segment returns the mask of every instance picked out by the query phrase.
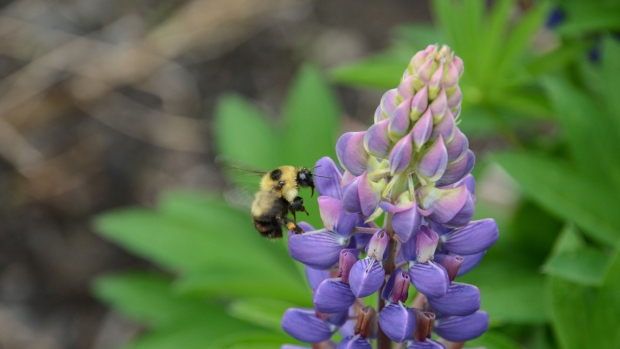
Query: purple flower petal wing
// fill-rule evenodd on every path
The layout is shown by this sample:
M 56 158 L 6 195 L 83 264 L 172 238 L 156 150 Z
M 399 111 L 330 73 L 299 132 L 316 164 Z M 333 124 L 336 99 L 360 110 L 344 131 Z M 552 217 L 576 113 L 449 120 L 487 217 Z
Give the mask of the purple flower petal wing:
M 339 199 L 342 199 L 340 184 L 343 174 L 343 172 L 330 157 L 324 157 L 316 161 L 314 173 L 314 180 L 317 191 L 320 196 L 328 196 Z
M 457 128 L 456 132 L 453 139 L 449 143 L 448 141 L 446 145 L 448 156 L 448 162 L 451 163 L 457 160 L 467 152 L 469 145 L 467 137 Z
M 427 108 L 428 104 L 428 90 L 425 85 L 420 91 L 416 92 L 413 99 L 411 103 L 410 114 L 410 118 L 414 121 L 418 120 Z
M 336 327 L 317 317 L 314 309 L 307 309 L 291 308 L 284 312 L 281 324 L 284 331 L 296 339 L 304 342 L 313 343 L 321 342 L 329 339 L 335 331 Z
M 418 173 L 428 182 L 435 182 L 443 176 L 446 170 L 448 162 L 447 163 L 448 158 L 446 148 L 443 141 L 443 138 L 440 134 L 433 144 L 422 156 L 422 157 L 418 163 Z
M 340 278 L 331 278 L 323 281 L 316 289 L 313 295 L 313 303 L 316 310 L 323 313 L 337 313 L 348 309 L 355 301 L 355 297 L 352 293 L 348 284 L 342 282 Z
M 498 240 L 499 234 L 497 223 L 492 219 L 487 218 L 481 220 L 473 221 L 461 228 L 455 229 L 449 233 L 440 238 L 442 249 L 461 255 L 473 255 L 484 251 L 492 246 Z
M 343 134 L 337 142 L 336 150 L 339 161 L 344 168 L 353 174 L 357 176 L 361 175 L 366 170 L 366 166 L 368 158 L 368 154 L 363 145 L 365 132 L 351 132 Z
M 410 208 L 401 212 L 394 213 L 392 220 L 392 226 L 395 232 L 401 240 L 401 241 L 405 242 L 409 240 L 413 234 L 415 232 L 419 229 L 421 222 L 421 216 L 418 210 L 417 210 L 415 202 L 413 202 Z
M 479 264 L 480 262 L 483 258 L 486 253 L 486 251 L 485 251 L 472 255 L 463 255 L 461 256 L 464 260 L 459 269 L 457 276 L 460 276 L 465 274 Z
M 411 309 L 403 305 L 401 302 L 389 304 L 379 313 L 379 323 L 383 331 L 392 341 L 400 343 L 410 338 L 412 335 L 415 328 L 415 314 Z
M 405 170 L 408 166 L 411 160 L 412 150 L 412 144 L 410 134 L 409 136 L 404 137 L 397 142 L 390 153 L 389 159 L 391 174 L 399 173 Z
M 445 349 L 445 347 L 441 344 L 437 342 L 430 339 L 426 339 L 426 340 L 422 342 L 416 341 L 412 341 L 412 343 L 405 349 Z
M 357 214 L 349 214 L 344 211 L 341 200 L 327 196 L 320 196 L 318 200 L 321 218 L 325 227 L 329 230 L 337 231 L 341 236 L 350 237 L 356 224 L 357 218 Z
M 426 226 L 421 226 L 416 237 L 416 261 L 422 263 L 432 259 L 436 250 L 438 244 L 439 238 L 437 233 Z
M 408 274 L 414 287 L 421 293 L 429 297 L 443 297 L 447 293 L 450 283 L 447 272 L 441 265 L 429 261 L 425 263 L 416 263 L 409 267 Z
M 455 227 L 461 227 L 469 223 L 473 217 L 475 208 L 474 196 L 467 192 L 467 196 L 464 204 L 458 212 L 449 222 L 445 223 L 446 226 L 457 228 Z
M 372 347 L 368 341 L 368 340 L 362 338 L 358 335 L 354 336 L 350 336 L 345 338 L 338 344 L 337 349 L 372 349 Z
M 401 245 L 401 253 L 404 259 L 410 261 L 415 261 L 417 258 L 417 235 L 418 231 L 415 231 L 410 238 Z
M 305 265 L 306 277 L 310 286 L 312 290 L 315 290 L 318 285 L 326 279 L 330 277 L 330 272 L 326 270 L 322 270 L 313 268 Z
M 408 133 L 410 124 L 410 117 L 409 115 L 412 99 L 410 98 L 401 103 L 390 116 L 388 127 L 388 132 L 389 138 L 395 141 L 399 140 Z
M 360 177 L 358 177 L 343 187 L 342 191 L 343 195 L 342 203 L 344 210 L 348 213 L 358 213 L 362 212 L 362 209 L 359 196 L 359 185 Z
M 445 296 L 438 298 L 428 297 L 429 304 L 436 310 L 446 315 L 464 316 L 472 314 L 480 309 L 481 300 L 480 297 L 480 292 L 476 286 L 460 283 L 453 282 L 449 287 Z
M 474 153 L 470 150 L 468 150 L 466 156 L 455 162 L 447 165 L 446 170 L 441 178 L 434 184 L 438 187 L 441 187 L 456 183 L 462 179 L 470 173 L 473 168 L 475 164 L 475 157 Z
M 359 298 L 368 296 L 379 290 L 385 278 L 385 271 L 379 262 L 372 258 L 367 257 L 355 263 L 349 275 L 349 284 L 354 295 Z
M 378 205 L 381 199 L 381 193 L 385 187 L 385 183 L 382 179 L 380 182 L 374 182 L 370 180 L 367 176 L 365 171 L 359 178 L 358 190 L 359 200 L 361 206 L 362 212 L 365 216 L 370 216 L 374 212 Z
M 431 209 L 430 219 L 434 222 L 444 224 L 450 222 L 461 211 L 468 201 L 469 194 L 465 186 L 449 189 L 441 189 L 430 186 L 424 186 L 419 189 L 420 203 L 423 209 Z
M 372 155 L 376 157 L 383 158 L 387 158 L 389 153 L 390 145 L 390 139 L 388 136 L 388 123 L 391 121 L 387 119 L 379 122 L 371 126 L 367 131 L 364 138 L 364 146 L 367 152 Z
M 299 234 L 291 235 L 288 242 L 289 252 L 292 258 L 309 266 L 318 269 L 327 269 L 333 266 L 338 261 L 340 252 L 348 243 L 348 239 L 337 233 L 326 229 L 315 231 Z
M 489 328 L 489 317 L 487 313 L 483 311 L 479 311 L 467 316 L 452 316 L 438 320 L 435 324 L 434 331 L 443 338 L 453 342 L 465 342 L 476 338 L 482 335 Z
M 416 122 L 413 127 L 411 132 L 412 138 L 416 148 L 416 150 L 420 150 L 421 148 L 431 136 L 433 126 L 432 121 L 433 121 L 431 112 L 428 108 L 427 110 Z

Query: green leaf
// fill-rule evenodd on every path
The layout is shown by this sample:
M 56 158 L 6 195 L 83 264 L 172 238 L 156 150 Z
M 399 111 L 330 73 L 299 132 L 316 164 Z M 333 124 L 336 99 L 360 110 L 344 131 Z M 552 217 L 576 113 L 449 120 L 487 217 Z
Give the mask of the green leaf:
M 397 42 L 407 43 L 410 48 L 415 48 L 418 50 L 422 50 L 428 45 L 434 43 L 440 43 L 445 42 L 445 39 L 441 33 L 433 26 L 425 24 L 406 24 L 404 25 L 400 25 L 395 28 L 393 32 L 397 39 Z M 402 57 L 398 57 L 406 61 L 405 66 L 407 65 L 412 55 L 411 50 L 407 50 L 406 54 Z M 401 70 L 406 69 L 402 65 Z
M 298 74 L 289 92 L 284 109 L 285 132 L 283 136 L 285 147 L 280 152 L 290 164 L 311 167 L 319 158 L 326 156 L 335 157 L 335 146 L 338 133 L 339 135 L 340 113 L 339 106 L 333 93 L 325 81 L 320 71 L 316 68 L 309 66 L 304 66 Z
M 589 2 L 577 1 L 573 1 L 566 7 L 568 20 L 562 23 L 556 30 L 560 35 L 569 36 L 581 36 L 593 32 L 603 32 L 616 30 L 620 29 L 620 4 L 613 1 L 595 1 Z
M 492 331 L 488 331 L 480 337 L 474 340 L 467 342 L 468 347 L 483 347 L 497 349 L 520 349 L 519 344 L 509 337 L 497 332 Z
M 214 125 L 214 133 L 218 154 L 259 169 L 270 169 L 282 165 L 282 160 L 273 155 L 280 153 L 281 145 L 279 131 L 267 117 L 252 105 L 239 96 L 227 95 L 219 99 L 216 107 Z
M 251 263 L 247 263 L 246 269 L 237 271 L 223 271 L 213 270 L 203 273 L 193 273 L 184 277 L 175 285 L 175 289 L 179 292 L 188 296 L 205 297 L 211 297 L 217 295 L 232 297 L 271 297 L 294 303 L 300 305 L 311 306 L 311 297 L 310 288 L 304 283 L 297 283 L 283 277 L 274 273 L 269 269 L 258 269 L 253 267 Z
M 275 299 L 263 298 L 245 298 L 233 302 L 229 307 L 229 314 L 234 317 L 274 330 L 278 332 L 282 332 L 281 323 L 282 317 L 285 311 L 290 308 L 299 306 L 299 304 L 294 304 Z
M 537 76 L 558 71 L 567 67 L 571 63 L 575 62 L 586 54 L 587 50 L 590 46 L 589 44 L 581 42 L 570 42 L 560 46 L 553 51 L 535 58 L 528 63 L 527 69 L 532 75 Z
M 617 92 L 620 91 L 620 45 L 614 38 L 607 37 L 603 40 L 602 55 L 602 70 L 601 75 L 604 82 L 604 90 L 607 109 L 606 115 L 611 129 L 616 130 L 615 137 L 616 140 L 620 140 L 620 98 L 618 98 Z M 616 147 L 619 141 L 616 141 Z
M 588 236 L 608 245 L 614 245 L 620 235 L 620 224 L 617 218 L 615 199 L 609 196 L 606 190 L 596 185 L 596 183 L 580 176 L 572 169 L 554 160 L 526 153 L 505 153 L 493 155 L 492 159 L 499 163 L 521 186 L 522 190 L 541 205 L 554 214 L 568 221 L 574 222 L 581 227 Z
M 376 88 L 385 90 L 395 88 L 399 83 L 404 70 L 407 67 L 408 61 L 396 59 L 388 55 L 378 55 L 337 67 L 330 72 L 331 81 L 345 85 Z
M 600 285 L 603 280 L 603 276 L 607 266 L 608 258 L 606 254 L 599 250 L 591 247 L 587 247 L 571 252 L 565 252 L 557 254 L 549 258 L 549 259 L 543 267 L 543 272 L 550 275 L 561 277 L 567 280 L 575 282 L 584 285 Z
M 590 178 L 596 178 L 603 182 L 608 181 L 614 183 L 620 183 L 620 173 L 615 155 L 612 149 L 619 149 L 617 139 L 618 131 L 614 129 L 613 125 L 606 121 L 605 111 L 598 107 L 595 100 L 579 91 L 564 81 L 547 79 L 544 84 L 548 91 L 565 134 L 565 138 L 570 146 L 571 153 L 583 174 Z
M 482 310 L 486 310 L 493 319 L 514 323 L 533 324 L 545 323 L 548 318 L 545 312 L 545 300 L 542 296 L 544 289 L 544 277 L 537 273 L 500 260 L 487 263 L 483 262 L 471 272 L 456 281 L 470 283 L 476 285 L 480 290 L 482 298 Z
M 606 348 L 616 348 L 620 347 L 620 319 L 617 314 L 620 314 L 620 297 L 618 297 L 618 290 L 620 290 L 620 248 L 617 248 L 608 266 L 603 285 L 599 290 L 594 304 L 592 307 L 592 312 L 590 328 L 591 333 L 594 340 L 593 347 Z
M 591 335 L 588 331 L 588 307 L 585 300 L 586 295 L 582 286 L 562 279 L 557 277 L 550 277 L 548 286 L 550 292 L 551 300 L 550 304 L 553 330 L 561 349 L 576 349 L 589 348 L 592 339 Z
M 96 297 L 104 301 L 129 318 L 156 328 L 168 326 L 175 326 L 179 324 L 204 318 L 209 313 L 214 313 L 224 314 L 222 310 L 201 301 L 184 298 L 171 292 L 171 282 L 168 278 L 158 275 L 136 272 L 125 273 L 98 278 L 93 285 L 93 291 Z

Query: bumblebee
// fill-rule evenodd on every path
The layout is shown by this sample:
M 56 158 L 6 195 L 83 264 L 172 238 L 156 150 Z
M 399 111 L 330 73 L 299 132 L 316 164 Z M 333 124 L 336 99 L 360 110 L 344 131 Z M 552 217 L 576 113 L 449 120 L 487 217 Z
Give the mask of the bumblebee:
M 282 225 L 286 226 L 290 230 L 296 233 L 303 233 L 303 231 L 296 223 L 296 212 L 304 212 L 308 214 L 303 204 L 303 199 L 298 196 L 299 191 L 299 187 L 311 187 L 313 196 L 315 187 L 312 173 L 309 169 L 290 166 L 281 166 L 265 174 L 262 178 L 260 184 L 260 190 L 256 193 L 251 208 L 251 212 L 254 226 L 261 235 L 270 239 L 282 238 Z M 294 216 L 292 221 L 286 216 L 289 212 Z

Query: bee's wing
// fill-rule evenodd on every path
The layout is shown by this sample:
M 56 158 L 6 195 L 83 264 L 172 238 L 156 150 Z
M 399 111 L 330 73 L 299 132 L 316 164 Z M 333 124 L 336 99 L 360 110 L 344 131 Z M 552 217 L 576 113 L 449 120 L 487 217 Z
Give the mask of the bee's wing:
M 221 167 L 222 169 L 230 171 L 231 170 L 239 172 L 251 173 L 256 175 L 263 176 L 269 172 L 262 170 L 253 167 L 244 163 L 236 161 L 228 157 L 223 156 L 219 156 L 215 158 L 215 163 Z

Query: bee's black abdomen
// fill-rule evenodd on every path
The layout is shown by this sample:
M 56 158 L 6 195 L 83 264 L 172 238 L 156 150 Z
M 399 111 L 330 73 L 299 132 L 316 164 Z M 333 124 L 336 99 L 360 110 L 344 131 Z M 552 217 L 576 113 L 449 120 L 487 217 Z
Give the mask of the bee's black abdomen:
M 253 219 L 254 226 L 259 233 L 264 237 L 271 239 L 282 238 L 282 228 L 280 222 L 275 218 L 271 220 L 267 221 L 262 221 L 256 218 Z

